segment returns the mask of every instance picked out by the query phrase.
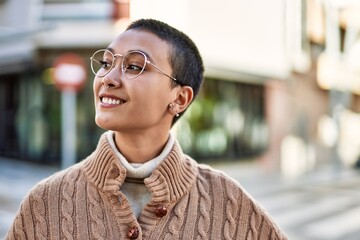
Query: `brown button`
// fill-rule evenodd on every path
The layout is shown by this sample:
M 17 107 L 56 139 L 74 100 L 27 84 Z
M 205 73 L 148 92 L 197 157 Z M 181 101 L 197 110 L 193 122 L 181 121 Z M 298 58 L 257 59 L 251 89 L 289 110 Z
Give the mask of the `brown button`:
M 167 208 L 164 206 L 158 206 L 155 211 L 156 216 L 158 217 L 162 217 L 166 215 L 167 213 Z
M 135 226 L 131 227 L 128 231 L 128 234 L 127 235 L 129 239 L 136 239 L 139 235 L 139 229 Z

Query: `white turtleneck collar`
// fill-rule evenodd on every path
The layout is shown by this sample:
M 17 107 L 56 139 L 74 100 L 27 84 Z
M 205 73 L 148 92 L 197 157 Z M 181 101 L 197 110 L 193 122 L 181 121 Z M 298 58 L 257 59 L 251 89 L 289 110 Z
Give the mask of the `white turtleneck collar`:
M 120 162 L 127 171 L 127 177 L 134 178 L 145 178 L 149 177 L 156 168 L 165 158 L 170 152 L 175 142 L 175 139 L 174 137 L 170 132 L 168 141 L 161 153 L 156 157 L 142 164 L 136 163 L 129 163 L 126 159 L 121 153 L 116 146 L 114 139 L 114 134 L 116 134 L 112 131 L 108 131 L 107 134 L 107 139 L 112 149 L 118 158 Z

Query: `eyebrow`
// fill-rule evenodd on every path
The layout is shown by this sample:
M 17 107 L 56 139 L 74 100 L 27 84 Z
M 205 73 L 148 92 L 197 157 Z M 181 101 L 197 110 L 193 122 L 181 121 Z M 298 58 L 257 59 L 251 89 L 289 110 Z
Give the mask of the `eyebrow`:
M 106 50 L 108 50 L 114 54 L 115 54 L 115 52 L 113 48 L 107 47 Z
M 137 51 L 141 52 L 145 54 L 148 60 L 148 62 L 149 60 L 152 64 L 153 60 L 151 57 L 146 51 L 138 49 L 133 49 L 127 52 L 135 51 Z M 105 48 L 114 54 L 116 54 L 114 49 L 110 47 Z

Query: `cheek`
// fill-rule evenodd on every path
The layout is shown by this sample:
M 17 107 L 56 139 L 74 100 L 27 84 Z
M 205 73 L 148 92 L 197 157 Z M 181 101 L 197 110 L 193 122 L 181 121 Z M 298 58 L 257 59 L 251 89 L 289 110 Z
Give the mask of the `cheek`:
M 142 88 L 140 92 L 139 90 L 137 93 L 137 99 L 143 104 L 145 108 L 159 108 L 159 104 L 160 104 L 165 101 L 167 101 L 166 99 L 168 95 L 168 92 L 165 92 L 165 89 L 160 90 L 159 87 L 147 86 L 149 87 Z
M 93 81 L 93 91 L 95 102 L 97 97 L 99 90 L 100 86 L 101 88 L 101 83 L 100 79 L 95 78 Z
M 143 107 L 144 105 L 143 111 L 147 113 L 150 116 L 154 115 L 155 116 L 163 115 L 167 110 L 168 105 L 171 103 L 172 99 L 171 95 L 167 89 L 163 89 L 163 91 L 155 91 L 149 92 L 146 99 L 144 97 Z

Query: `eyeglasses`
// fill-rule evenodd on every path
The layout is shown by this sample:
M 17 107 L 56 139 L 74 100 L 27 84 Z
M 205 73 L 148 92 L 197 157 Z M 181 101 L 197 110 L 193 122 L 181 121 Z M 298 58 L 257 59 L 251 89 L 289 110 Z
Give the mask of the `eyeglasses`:
M 120 54 L 113 54 L 110 50 L 102 49 L 97 51 L 90 57 L 91 61 L 91 68 L 94 74 L 98 77 L 103 77 L 107 75 L 116 65 L 116 61 L 117 57 L 121 57 L 121 68 L 122 72 L 126 78 L 130 80 L 136 78 L 143 73 L 147 64 L 149 64 L 163 74 L 170 78 L 176 83 L 177 79 L 169 75 L 149 61 L 147 57 L 144 52 L 134 50 L 129 52 L 124 55 Z

